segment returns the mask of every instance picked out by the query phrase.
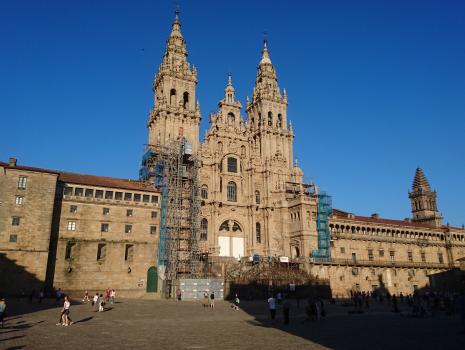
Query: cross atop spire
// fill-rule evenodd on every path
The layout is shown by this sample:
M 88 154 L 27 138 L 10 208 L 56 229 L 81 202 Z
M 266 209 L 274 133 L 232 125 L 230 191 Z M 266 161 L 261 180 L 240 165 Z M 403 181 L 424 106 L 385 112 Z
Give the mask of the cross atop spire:
M 181 30 L 180 28 L 181 26 L 179 18 L 180 11 L 179 10 L 179 6 L 177 3 L 175 13 L 175 18 L 172 25 L 172 30 L 170 36 L 170 37 L 177 36 L 181 37 L 182 38 Z
M 268 64 L 272 64 L 271 61 L 268 50 L 267 45 L 267 34 L 268 33 L 264 32 L 264 36 L 262 56 L 260 63 L 260 64 L 264 64 L 266 63 Z

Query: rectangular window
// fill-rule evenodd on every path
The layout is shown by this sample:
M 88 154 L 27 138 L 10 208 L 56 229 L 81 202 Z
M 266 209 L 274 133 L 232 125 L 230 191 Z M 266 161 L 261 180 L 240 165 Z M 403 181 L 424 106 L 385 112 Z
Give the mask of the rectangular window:
M 369 261 L 373 261 L 374 259 L 373 251 L 372 249 L 368 249 L 368 259 Z
M 425 252 L 421 252 L 421 259 L 423 263 L 426 262 L 426 256 Z
M 75 205 L 71 205 L 70 208 L 70 212 L 72 213 L 76 213 L 77 211 L 77 206 Z
M 72 195 L 73 193 L 73 187 L 65 186 L 63 192 L 64 195 Z
M 18 205 L 22 205 L 24 200 L 24 197 L 22 196 L 16 196 L 15 199 L 15 204 Z
M 113 191 L 105 191 L 105 199 L 113 199 Z
M 75 192 L 74 190 L 75 196 L 83 196 L 84 190 L 83 188 L 75 188 Z
M 13 234 L 9 236 L 9 242 L 12 243 L 16 243 L 17 241 L 17 235 L 15 234 Z
M 103 210 L 103 215 L 108 215 L 110 211 L 110 208 L 108 208 L 104 207 Z
M 379 256 L 380 258 L 384 257 L 384 250 L 380 249 L 379 252 Z
M 438 253 L 438 259 L 439 263 L 443 264 L 444 262 L 443 258 L 443 254 L 442 253 Z
M 20 217 L 18 217 L 14 216 L 13 218 L 12 216 L 12 225 L 15 226 L 19 226 L 20 224 Z
M 68 221 L 67 227 L 68 231 L 75 231 L 76 229 L 76 222 L 74 221 Z
M 27 177 L 25 176 L 19 176 L 18 185 L 18 189 L 26 189 L 26 187 Z
M 413 254 L 410 250 L 408 253 L 408 260 L 409 262 L 413 262 Z
M 150 227 L 150 234 L 156 234 L 157 232 L 157 226 L 153 225 L 151 226 Z
M 100 261 L 105 259 L 106 253 L 106 245 L 104 244 L 98 244 L 97 255 L 97 261 Z
M 105 191 L 101 190 L 96 190 L 95 193 L 95 198 L 103 198 L 103 192 Z
M 151 214 L 151 218 L 153 219 L 157 218 L 158 214 L 156 211 L 152 211 Z
M 395 260 L 395 252 L 394 251 L 390 251 L 390 260 L 393 261 Z
M 123 196 L 123 193 L 121 192 L 115 192 L 115 200 L 122 200 Z
M 132 231 L 132 225 L 128 225 L 130 224 L 126 225 L 125 226 L 125 233 L 131 233 Z
M 150 196 L 148 195 L 143 195 L 143 201 L 144 203 L 148 203 L 150 200 Z
M 102 223 L 101 226 L 101 232 L 108 232 L 109 230 L 109 224 L 107 223 Z
M 134 201 L 136 202 L 140 202 L 141 200 L 141 194 L 134 194 Z
M 158 203 L 158 196 L 154 195 L 152 195 L 151 198 L 151 202 L 154 203 Z
M 134 245 L 130 244 L 126 244 L 125 249 L 125 261 L 130 262 L 134 261 L 133 260 L 134 252 Z
M 124 193 L 124 200 L 127 201 L 131 201 L 132 199 L 132 193 Z
M 345 247 L 340 247 L 340 252 L 341 254 L 345 254 Z
M 131 209 L 127 209 L 126 216 L 128 217 L 132 217 L 133 215 L 133 210 Z
M 85 189 L 85 197 L 93 197 L 93 193 L 94 193 L 93 189 Z
M 65 260 L 69 260 L 72 259 L 73 255 L 73 248 L 75 244 L 74 242 L 68 241 L 66 246 L 65 255 Z
M 228 171 L 229 172 L 237 173 L 237 159 L 233 157 L 228 157 L 227 161 L 227 165 Z
M 352 253 L 352 261 L 355 262 L 356 262 L 356 253 Z

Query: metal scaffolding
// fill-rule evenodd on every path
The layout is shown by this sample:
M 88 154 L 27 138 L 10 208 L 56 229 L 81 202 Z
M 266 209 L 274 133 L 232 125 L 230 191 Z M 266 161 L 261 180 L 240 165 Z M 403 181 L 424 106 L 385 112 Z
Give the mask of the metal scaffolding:
M 323 192 L 321 192 L 316 195 L 318 200 L 317 217 L 317 229 L 318 245 L 318 249 L 312 251 L 312 258 L 316 261 L 320 261 L 329 260 L 331 256 L 330 253 L 330 241 L 329 218 L 332 213 L 332 203 L 331 196 Z
M 201 256 L 198 249 L 197 240 L 199 232 L 199 218 L 200 204 L 198 180 L 199 170 L 199 160 L 193 152 L 192 147 L 184 137 L 180 136 L 177 140 L 172 141 L 166 145 L 148 145 L 143 157 L 140 173 L 140 179 L 151 181 L 162 193 L 160 220 L 160 235 L 158 257 L 158 267 L 159 277 L 163 280 L 165 297 L 173 296 L 173 289 L 177 281 L 181 278 L 197 278 L 201 270 L 200 261 Z

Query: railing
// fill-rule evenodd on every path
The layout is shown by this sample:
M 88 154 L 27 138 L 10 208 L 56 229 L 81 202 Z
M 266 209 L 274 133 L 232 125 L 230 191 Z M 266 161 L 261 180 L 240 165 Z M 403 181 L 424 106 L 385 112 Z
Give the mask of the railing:
M 445 263 L 421 262 L 401 261 L 379 260 L 368 260 L 350 259 L 330 258 L 327 260 L 322 260 L 310 258 L 310 262 L 315 264 L 336 265 L 361 266 L 385 267 L 424 268 L 428 268 L 447 269 L 456 266 Z
M 356 240 L 365 240 L 378 241 L 398 243 L 405 243 L 407 242 L 412 244 L 416 244 L 421 246 L 434 245 L 441 245 L 441 246 L 445 245 L 445 240 L 431 240 L 415 238 L 405 237 L 397 237 L 378 235 L 371 235 L 355 233 L 344 233 L 331 231 L 331 238 L 338 238 Z

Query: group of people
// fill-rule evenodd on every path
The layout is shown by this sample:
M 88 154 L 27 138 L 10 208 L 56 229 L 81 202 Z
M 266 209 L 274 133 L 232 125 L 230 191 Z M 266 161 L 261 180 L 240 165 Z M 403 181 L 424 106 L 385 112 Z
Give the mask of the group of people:
M 206 307 L 214 308 L 215 306 L 215 294 L 214 292 L 208 293 L 210 292 L 206 291 L 204 293 L 204 301 L 203 306 Z M 207 302 L 208 300 L 208 304 Z
M 272 323 L 276 322 L 275 321 L 276 315 L 276 311 L 278 306 L 282 305 L 283 316 L 284 324 L 289 324 L 290 316 L 290 310 L 291 306 L 289 301 L 288 296 L 280 292 L 279 292 L 275 295 L 277 296 L 272 295 L 271 294 L 267 301 L 268 302 L 268 306 Z
M 86 290 L 84 295 L 83 302 L 86 302 L 91 301 L 91 306 L 96 307 L 98 312 L 102 312 L 105 311 L 105 307 L 106 303 L 114 304 L 115 303 L 115 299 L 116 293 L 114 289 L 108 289 L 110 288 L 106 289 L 104 293 L 100 293 L 100 295 L 98 292 L 94 295 L 92 299 L 89 298 L 89 294 L 87 290 Z

